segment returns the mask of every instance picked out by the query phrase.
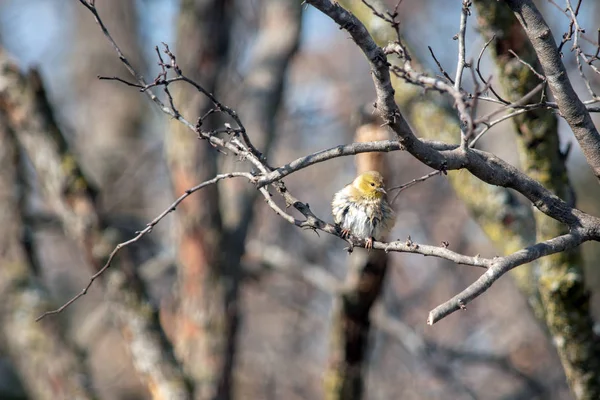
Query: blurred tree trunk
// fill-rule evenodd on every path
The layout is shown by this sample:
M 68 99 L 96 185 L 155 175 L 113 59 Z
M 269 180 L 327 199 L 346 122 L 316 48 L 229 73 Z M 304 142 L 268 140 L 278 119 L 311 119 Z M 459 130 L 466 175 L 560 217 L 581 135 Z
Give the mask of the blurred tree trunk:
M 263 0 L 261 4 L 257 35 L 250 58 L 250 65 L 244 79 L 240 98 L 235 106 L 252 142 L 262 153 L 264 158 L 268 158 L 276 136 L 276 125 L 282 103 L 289 63 L 298 48 L 301 28 L 301 4 L 296 0 Z M 229 340 L 226 357 L 226 367 L 232 373 L 237 345 L 236 337 L 241 315 L 239 300 L 239 291 L 242 275 L 241 259 L 245 252 L 247 234 L 254 220 L 254 212 L 257 201 L 261 196 L 255 188 L 246 184 L 243 188 L 237 185 L 240 180 L 228 180 L 223 186 L 229 189 L 221 200 L 221 212 L 224 217 L 225 228 L 221 248 L 224 252 L 222 267 L 227 284 L 226 303 L 231 316 L 231 327 L 228 332 Z
M 369 346 L 368 342 L 371 325 L 371 309 L 382 292 L 388 261 L 387 253 L 379 251 L 366 252 L 362 249 L 356 249 L 349 263 L 347 276 L 342 293 L 337 300 L 332 323 L 330 358 L 329 366 L 325 378 L 325 395 L 327 399 L 350 400 L 358 400 L 363 398 L 364 386 Z M 384 153 L 361 153 L 356 156 L 357 175 L 370 170 L 380 171 L 387 183 L 390 181 L 390 173 Z M 355 142 L 364 142 L 390 139 L 388 132 L 378 121 L 369 121 L 359 126 L 356 132 Z
M 244 252 L 245 239 L 252 220 L 256 190 L 230 186 L 225 196 L 220 193 L 224 186 L 210 186 L 184 202 L 178 211 L 180 230 L 178 251 L 180 288 L 178 309 L 175 315 L 170 316 L 167 308 L 163 307 L 163 322 L 178 327 L 171 334 L 179 355 L 197 384 L 197 399 L 213 398 L 226 399 L 232 396 L 232 376 L 236 346 L 236 336 L 240 315 L 238 296 L 241 275 L 240 260 Z M 289 61 L 297 46 L 299 34 L 300 5 L 291 0 L 275 1 L 264 1 L 259 32 L 253 51 L 238 110 L 249 134 L 266 154 L 273 138 L 275 119 L 281 101 L 284 79 Z M 220 98 L 224 95 L 219 90 L 226 65 L 232 24 L 232 4 L 228 1 L 189 0 L 182 3 L 179 19 L 177 53 L 179 65 L 186 75 Z M 200 141 L 180 124 L 174 123 L 167 139 L 169 167 L 175 195 L 179 195 L 190 187 L 213 177 L 217 172 L 217 152 L 210 146 Z M 200 118 L 214 107 L 205 97 L 188 87 L 179 87 L 173 92 L 175 103 L 181 113 L 190 119 Z M 217 125 L 210 117 L 203 122 L 203 128 L 208 129 Z
M 75 142 L 78 152 L 86 161 L 86 168 L 104 193 L 111 193 L 105 200 L 113 202 L 118 193 L 119 201 L 115 211 L 126 213 L 135 213 L 143 209 L 145 202 L 143 191 L 145 183 L 141 178 L 124 182 L 123 173 L 137 167 L 132 163 L 139 162 L 136 156 L 143 150 L 147 138 L 143 130 L 143 124 L 149 113 L 149 109 L 145 99 L 136 90 L 116 82 L 101 81 L 96 76 L 127 76 L 127 71 L 85 7 L 78 5 L 76 9 L 77 32 L 74 36 L 74 43 L 72 57 L 72 73 L 75 84 L 75 94 L 76 104 L 72 113 L 75 117 L 77 132 Z M 135 1 L 105 0 L 98 4 L 99 12 L 109 31 L 133 66 L 142 71 L 146 70 L 138 41 L 138 19 Z
M 123 181 L 124 173 L 140 167 L 133 164 L 140 161 L 137 156 L 144 150 L 148 138 L 143 129 L 144 120 L 148 117 L 149 109 L 145 99 L 137 91 L 119 83 L 98 80 L 97 76 L 126 76 L 127 72 L 111 46 L 85 8 L 78 5 L 76 9 L 77 33 L 74 37 L 72 72 L 75 83 L 75 100 L 74 112 L 77 134 L 75 142 L 78 152 L 86 161 L 86 168 L 103 193 L 110 193 L 105 202 L 119 203 L 114 211 L 131 214 L 141 211 L 145 205 L 144 186 L 143 179 Z M 145 71 L 145 66 L 138 41 L 138 17 L 135 1 L 105 0 L 98 4 L 98 10 L 109 31 L 128 59 L 138 70 Z
M 232 310 L 228 310 L 224 301 L 226 283 L 221 278 L 221 258 L 222 224 L 219 209 L 219 188 L 215 185 L 210 185 L 182 203 L 177 212 L 179 225 L 178 248 L 178 303 L 173 315 L 168 305 L 163 304 L 161 318 L 175 346 L 176 354 L 195 383 L 196 399 L 227 398 L 230 371 L 224 371 L 224 358 Z M 212 93 L 216 93 L 219 74 L 226 64 L 231 24 L 232 1 L 214 0 L 183 0 L 180 6 L 176 50 L 178 63 L 184 74 Z M 186 189 L 217 175 L 217 150 L 201 141 L 186 128 L 176 121 L 171 121 L 169 134 L 165 137 L 168 162 L 174 195 L 179 197 Z M 188 86 L 180 85 L 173 88 L 173 99 L 180 113 L 191 121 L 205 115 L 212 105 L 205 96 Z M 210 119 L 204 122 L 203 129 L 210 129 L 207 125 L 212 123 Z
M 580 247 L 542 258 L 539 262 L 538 284 L 545 320 L 565 371 L 569 385 L 577 399 L 600 399 L 600 343 L 593 329 L 593 321 L 590 314 L 589 294 L 586 287 Z M 528 63 L 537 71 L 542 71 L 534 50 L 521 26 L 508 7 L 493 0 L 483 0 L 476 3 L 482 35 L 488 41 L 497 36 L 490 47 L 497 65 L 506 100 L 512 102 L 517 101 L 535 88 L 540 82 L 533 71 L 512 55 L 509 50 L 514 51 L 524 61 Z M 519 150 L 522 167 L 527 174 L 541 183 L 562 199 L 571 203 L 575 202 L 575 196 L 570 184 L 565 165 L 566 156 L 559 147 L 558 120 L 554 112 L 543 109 L 538 109 L 517 116 L 512 120 L 519 139 Z M 567 227 L 539 212 L 534 212 L 538 242 L 568 232 Z
M 101 212 L 104 226 L 96 225 L 101 236 L 92 241 L 97 252 L 90 260 L 93 266 L 102 265 L 102 260 L 115 242 L 130 234 L 132 226 L 142 226 L 141 218 L 147 219 L 156 196 L 149 197 L 148 189 L 156 189 L 156 171 L 153 167 L 162 163 L 160 152 L 148 152 L 150 140 L 149 130 L 150 110 L 147 100 L 137 91 L 118 82 L 99 81 L 97 75 L 126 77 L 128 73 L 86 8 L 78 5 L 76 9 L 77 22 L 72 66 L 72 72 L 75 83 L 75 98 L 77 102 L 71 114 L 75 116 L 77 136 L 73 142 L 85 163 L 83 167 L 100 190 L 97 208 L 90 208 L 89 213 Z M 156 254 L 157 248 L 151 240 L 143 240 L 126 250 L 130 260 L 114 267 L 114 274 L 124 273 L 127 277 L 125 282 L 112 276 L 105 276 L 114 306 L 120 306 L 113 315 L 125 341 L 124 345 L 131 350 L 135 349 L 130 339 L 144 337 L 161 349 L 157 354 L 168 358 L 170 347 L 161 341 L 160 325 L 156 324 L 144 290 L 143 284 L 138 278 L 136 269 L 146 259 Z M 138 41 L 139 28 L 137 3 L 133 1 L 106 0 L 97 3 L 98 10 L 112 36 L 133 66 L 142 73 L 147 70 Z M 160 369 L 149 369 L 158 374 L 150 376 L 140 370 L 142 359 L 132 352 L 133 367 L 137 368 L 146 384 L 161 376 Z M 102 355 L 94 354 L 93 361 L 100 368 L 98 361 Z M 127 295 L 127 285 L 133 285 L 132 294 Z M 128 313 L 138 315 L 138 319 L 125 317 Z M 143 333 L 147 336 L 138 335 L 130 336 L 128 332 Z M 145 385 L 154 394 L 159 394 L 161 390 L 154 393 L 152 385 Z M 121 284 L 120 288 L 114 288 L 113 284 Z M 119 304 L 118 298 L 127 304 Z
M 58 218 L 68 236 L 76 242 L 95 272 L 100 270 L 122 234 L 117 227 L 111 226 L 97 208 L 95 200 L 95 193 L 64 136 L 56 123 L 39 76 L 34 71 L 27 76 L 19 73 L 18 68 L 3 57 L 0 64 L 3 68 L 1 76 L 5 81 L 0 92 L 0 108 L 6 113 L 8 122 L 14 131 L 19 144 L 27 154 L 37 174 L 45 201 Z M 174 362 L 170 346 L 163 340 L 160 327 L 144 291 L 144 287 L 135 270 L 135 265 L 140 262 L 128 253 L 130 263 L 122 262 L 123 256 L 103 276 L 109 298 L 113 303 L 112 311 L 130 352 L 134 367 L 154 399 L 172 398 L 183 399 L 189 398 L 181 371 Z
M 0 194 L 0 284 L 0 336 L 28 394 L 33 398 L 41 400 L 67 399 L 93 399 L 95 396 L 89 385 L 86 368 L 70 344 L 66 343 L 64 335 L 57 329 L 57 324 L 47 321 L 36 323 L 35 318 L 51 305 L 47 293 L 41 286 L 35 275 L 35 244 L 30 241 L 26 245 L 26 235 L 32 229 L 24 224 L 24 202 L 23 193 L 27 185 L 25 180 L 14 132 L 9 127 L 4 112 L 0 112 Z

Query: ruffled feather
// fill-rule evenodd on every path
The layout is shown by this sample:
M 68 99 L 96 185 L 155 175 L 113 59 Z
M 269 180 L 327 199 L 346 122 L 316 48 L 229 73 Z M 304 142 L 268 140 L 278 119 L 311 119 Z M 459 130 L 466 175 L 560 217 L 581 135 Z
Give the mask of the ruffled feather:
M 332 210 L 335 223 L 339 225 L 342 229 L 346 229 L 356 236 L 365 239 L 373 238 L 376 240 L 380 240 L 391 231 L 395 223 L 396 218 L 395 213 L 389 204 L 385 196 L 378 198 L 370 198 L 361 195 L 360 191 L 350 184 L 335 194 L 332 203 Z

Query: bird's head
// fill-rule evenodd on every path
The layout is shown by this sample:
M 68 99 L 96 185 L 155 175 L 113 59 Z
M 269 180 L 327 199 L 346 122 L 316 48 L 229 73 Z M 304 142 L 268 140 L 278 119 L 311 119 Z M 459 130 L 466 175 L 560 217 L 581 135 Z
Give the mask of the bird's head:
M 359 175 L 353 182 L 353 186 L 363 195 L 367 198 L 374 199 L 379 199 L 385 196 L 386 192 L 384 188 L 384 180 L 382 176 L 379 172 L 375 171 L 368 171 Z

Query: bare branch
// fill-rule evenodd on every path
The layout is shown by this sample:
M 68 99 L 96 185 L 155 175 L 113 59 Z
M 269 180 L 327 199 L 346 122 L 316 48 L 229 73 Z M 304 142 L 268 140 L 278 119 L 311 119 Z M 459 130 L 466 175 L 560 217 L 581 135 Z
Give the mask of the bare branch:
M 512 55 L 521 63 L 530 69 L 530 71 L 542 81 L 545 82 L 547 78 L 535 70 L 535 68 L 529 63 L 525 61 L 520 57 L 511 49 L 507 51 Z
M 100 76 L 100 75 L 96 77 L 100 80 L 111 80 L 120 82 L 128 86 L 134 87 L 142 89 L 145 87 L 139 84 L 130 82 L 118 77 L 114 77 Z
M 524 105 L 515 107 L 515 108 L 529 111 L 536 109 L 541 109 L 558 110 L 558 104 L 555 102 L 545 101 L 541 101 L 541 102 Z M 600 112 L 600 107 L 591 105 L 600 102 L 600 98 L 594 98 L 584 101 L 583 103 L 588 111 L 591 113 L 596 113 Z M 480 96 L 480 100 L 488 102 L 502 105 L 506 105 L 502 100 L 498 100 L 490 97 L 484 96 Z
M 393 187 L 388 189 L 388 193 L 394 190 L 398 190 L 397 194 L 394 197 L 391 202 L 393 204 L 401 192 L 406 189 L 416 184 L 416 183 L 423 182 L 434 176 L 445 174 L 447 175 L 447 172 L 444 170 L 437 171 L 433 171 L 419 178 L 416 178 L 406 183 L 399 186 Z
M 465 308 L 467 304 L 483 293 L 498 279 L 507 272 L 516 267 L 525 264 L 541 257 L 557 253 L 578 246 L 588 239 L 577 231 L 573 231 L 567 234 L 553 238 L 518 251 L 508 256 L 495 258 L 489 261 L 491 264 L 486 272 L 476 281 L 456 296 L 432 310 L 428 316 L 427 323 L 432 325 L 452 313 Z
M 428 46 L 430 53 L 436 64 L 445 78 L 452 84 L 454 84 L 454 81 L 445 70 L 439 61 L 436 57 L 431 46 Z
M 428 76 L 413 69 L 407 51 L 402 44 L 398 42 L 387 45 L 383 50 L 385 55 L 392 54 L 397 54 L 405 63 L 401 66 L 391 65 L 388 69 L 398 77 L 405 80 L 406 82 L 430 89 L 449 94 L 454 100 L 459 115 L 465 129 L 461 129 L 461 146 L 464 150 L 466 146 L 466 138 L 469 137 L 474 127 L 472 118 L 468 105 L 465 101 L 464 94 L 453 86 L 440 79 Z
M 521 109 L 505 115 L 499 118 L 488 123 L 486 127 L 478 133 L 476 137 L 470 142 L 469 147 L 474 148 L 479 140 L 494 126 L 502 122 L 513 118 L 518 115 L 525 113 L 530 110 Z
M 530 98 L 542 90 L 545 86 L 545 82 L 542 82 L 528 93 L 518 100 L 510 104 L 505 108 L 500 108 L 491 112 L 485 116 L 481 117 L 479 121 L 483 122 L 487 126 L 470 142 L 469 147 L 474 148 L 478 140 L 495 125 L 499 123 L 531 110 L 525 109 L 517 109 L 517 110 L 507 114 L 502 117 L 490 122 L 487 122 L 494 116 L 505 111 L 509 108 L 516 108 L 528 102 Z
M 297 171 L 318 163 L 326 161 L 334 158 L 368 152 L 386 152 L 403 150 L 403 146 L 399 141 L 393 140 L 383 140 L 372 142 L 358 142 L 347 145 L 343 145 L 313 153 L 309 155 L 301 157 L 287 164 L 272 171 L 257 179 L 258 188 L 279 180 Z
M 502 98 L 495 90 L 492 85 L 487 82 L 483 77 L 481 73 L 480 67 L 480 63 L 482 58 L 485 51 L 491 43 L 495 38 L 494 36 L 488 40 L 484 45 L 481 50 L 478 57 L 475 70 L 479 78 L 484 84 L 488 86 L 490 90 L 498 100 L 502 104 L 508 105 L 510 102 Z

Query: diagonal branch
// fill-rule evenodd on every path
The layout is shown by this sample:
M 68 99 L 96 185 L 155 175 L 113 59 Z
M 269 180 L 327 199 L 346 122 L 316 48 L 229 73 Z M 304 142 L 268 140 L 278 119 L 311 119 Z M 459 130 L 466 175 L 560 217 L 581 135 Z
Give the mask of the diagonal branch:
M 284 165 L 261 177 L 257 180 L 258 188 L 279 180 L 297 171 L 318 163 L 333 159 L 338 157 L 347 156 L 370 152 L 387 152 L 403 150 L 403 147 L 399 141 L 395 140 L 382 140 L 370 142 L 357 142 L 346 145 L 340 145 L 335 147 L 310 154 L 299 158 Z
M 600 134 L 596 128 L 587 109 L 580 99 L 572 86 L 552 33 L 546 22 L 532 0 L 505 0 L 525 30 L 536 52 L 551 91 L 556 101 L 561 114 L 572 130 L 586 158 L 587 162 L 592 169 L 596 177 L 600 179 Z
M 570 233 L 553 238 L 518 251 L 510 255 L 493 259 L 490 268 L 476 281 L 456 296 L 432 310 L 428 316 L 427 323 L 432 325 L 452 313 L 461 309 L 465 309 L 466 304 L 470 302 L 486 291 L 494 282 L 507 272 L 516 267 L 530 262 L 545 256 L 564 251 L 578 246 L 588 239 L 577 231 Z
M 580 247 L 538 260 L 532 280 L 535 284 L 535 297 L 529 299 L 537 317 L 543 321 L 551 335 L 571 390 L 578 399 L 600 398 L 600 381 L 598 372 L 600 364 L 600 348 L 593 327 L 594 323 L 590 311 L 590 301 Z M 536 72 L 541 69 L 536 54 L 519 22 L 508 7 L 493 0 L 481 0 L 476 3 L 482 36 L 488 38 L 500 31 L 507 33 L 498 37 L 496 44 L 492 49 L 492 55 L 498 67 L 499 78 L 506 90 L 508 100 L 515 100 L 536 86 L 536 77 L 546 80 Z M 513 123 L 519 145 L 518 149 L 523 170 L 562 198 L 569 199 L 574 204 L 576 199 L 567 174 L 566 157 L 560 146 L 557 115 L 542 109 L 514 118 Z M 537 240 L 553 237 L 569 232 L 565 226 L 540 213 L 534 213 Z M 509 49 L 516 46 L 520 55 Z M 576 57 L 579 67 L 581 67 L 580 58 Z

